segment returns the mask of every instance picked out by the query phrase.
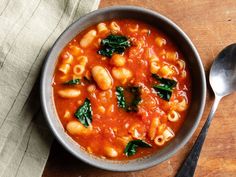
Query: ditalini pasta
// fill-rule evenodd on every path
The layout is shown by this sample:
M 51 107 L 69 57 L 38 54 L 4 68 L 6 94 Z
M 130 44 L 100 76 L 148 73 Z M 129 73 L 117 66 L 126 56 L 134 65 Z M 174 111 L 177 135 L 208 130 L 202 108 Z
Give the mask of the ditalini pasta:
M 84 149 L 89 153 L 99 157 L 117 160 L 124 160 L 137 158 L 149 155 L 156 152 L 163 147 L 173 139 L 181 128 L 186 116 L 191 99 L 191 81 L 188 66 L 185 62 L 184 56 L 175 44 L 161 31 L 150 25 L 143 22 L 129 19 L 114 19 L 110 21 L 101 22 L 84 30 L 66 45 L 59 55 L 52 84 L 53 96 L 57 113 L 67 134 L 73 138 Z

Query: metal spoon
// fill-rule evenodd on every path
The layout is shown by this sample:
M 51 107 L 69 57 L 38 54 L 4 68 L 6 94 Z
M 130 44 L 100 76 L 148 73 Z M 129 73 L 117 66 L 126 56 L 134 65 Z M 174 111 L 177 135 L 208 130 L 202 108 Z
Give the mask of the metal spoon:
M 183 163 L 178 172 L 176 176 L 177 177 L 193 177 L 198 160 L 207 132 L 215 112 L 221 99 L 225 96 L 230 94 L 236 91 L 236 43 L 228 46 L 221 51 L 216 58 L 211 68 L 209 78 L 210 84 L 214 93 L 215 99 L 213 105 L 206 121 L 197 139 L 188 156 Z

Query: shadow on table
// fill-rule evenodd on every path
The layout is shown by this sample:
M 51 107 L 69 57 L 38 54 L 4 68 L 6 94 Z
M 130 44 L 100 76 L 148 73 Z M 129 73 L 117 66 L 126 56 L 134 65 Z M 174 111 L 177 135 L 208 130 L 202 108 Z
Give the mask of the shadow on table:
M 174 176 L 174 172 L 176 167 L 173 166 L 167 161 L 157 166 L 145 170 L 134 172 L 124 173 L 126 172 L 113 172 L 100 169 L 97 168 L 87 164 L 79 160 L 72 155 L 68 152 L 55 140 L 51 148 L 51 152 L 42 177 L 97 177 L 158 177 L 156 176 L 169 177 Z

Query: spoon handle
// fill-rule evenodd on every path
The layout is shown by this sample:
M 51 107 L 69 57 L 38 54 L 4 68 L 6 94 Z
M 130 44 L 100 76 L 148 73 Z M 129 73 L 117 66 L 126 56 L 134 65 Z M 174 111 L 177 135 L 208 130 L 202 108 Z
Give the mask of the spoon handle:
M 213 105 L 206 121 L 195 143 L 187 157 L 178 171 L 178 172 L 175 177 L 193 177 L 198 160 L 202 147 L 203 144 L 209 127 L 212 119 L 214 115 L 219 103 L 221 99 L 221 97 L 217 96 L 215 96 L 215 99 Z

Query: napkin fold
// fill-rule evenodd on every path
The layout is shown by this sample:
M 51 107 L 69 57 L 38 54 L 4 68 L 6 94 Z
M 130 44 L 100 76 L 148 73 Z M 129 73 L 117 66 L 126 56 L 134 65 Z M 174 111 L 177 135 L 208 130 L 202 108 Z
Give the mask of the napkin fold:
M 0 177 L 37 177 L 41 176 L 49 154 L 50 148 L 53 138 L 46 124 L 40 109 L 39 90 L 39 75 L 41 67 L 47 52 L 57 38 L 63 31 L 70 24 L 81 16 L 97 8 L 99 4 L 99 0 L 11 0 L 0 0 L 0 93 Z

